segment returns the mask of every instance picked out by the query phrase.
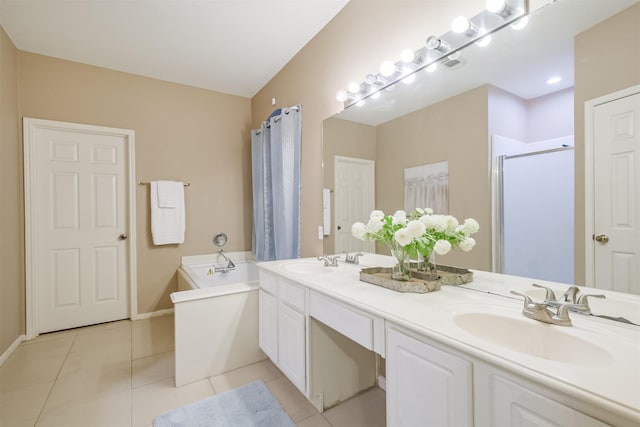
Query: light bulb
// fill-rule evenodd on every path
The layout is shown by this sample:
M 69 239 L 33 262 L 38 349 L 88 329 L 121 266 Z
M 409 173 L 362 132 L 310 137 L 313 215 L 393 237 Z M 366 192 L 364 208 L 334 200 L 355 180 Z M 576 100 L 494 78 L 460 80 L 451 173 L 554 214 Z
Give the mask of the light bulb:
M 498 13 L 502 12 L 505 8 L 506 4 L 505 0 L 487 0 L 485 4 L 485 6 L 488 11 L 492 13 Z
M 376 84 L 377 78 L 374 74 L 370 73 L 371 74 L 367 74 L 365 78 L 365 82 L 370 85 Z
M 519 19 L 512 24 L 511 25 L 512 28 L 516 30 L 520 30 L 524 28 L 528 25 L 529 20 L 529 16 L 523 16 L 523 17 Z
M 425 68 L 426 72 L 431 73 L 437 70 L 438 66 L 438 64 L 436 61 Z
M 414 61 L 415 59 L 415 54 L 413 50 L 409 49 L 404 49 L 401 54 L 401 58 L 402 62 L 406 63 L 410 63 Z
M 360 92 L 360 86 L 358 83 L 354 82 L 353 82 L 349 84 L 348 89 L 350 93 L 356 94 Z
M 388 77 L 392 75 L 396 72 L 396 68 L 394 63 L 390 61 L 386 61 L 381 64 L 380 71 L 383 76 Z
M 415 80 L 415 73 L 411 74 L 407 74 L 410 73 L 411 73 L 412 70 L 408 68 L 404 68 L 406 69 L 403 69 L 403 73 L 408 75 L 402 79 L 402 82 L 406 84 L 410 84 L 414 82 Z
M 376 99 L 380 98 L 380 91 L 376 92 L 372 95 L 371 94 L 371 99 Z
M 470 30 L 471 26 L 471 25 L 470 21 L 466 18 L 462 16 L 457 16 L 453 21 L 451 27 L 452 31 L 459 34 L 464 33 Z
M 485 35 L 482 34 L 486 34 L 486 30 L 484 30 L 479 34 L 481 34 L 481 38 L 480 39 L 476 41 L 476 45 L 480 47 L 484 47 L 488 46 L 491 42 L 492 38 L 491 34 Z
M 445 53 L 450 50 L 450 46 L 444 41 L 434 36 L 430 36 L 427 40 L 426 43 L 426 47 L 429 49 L 438 51 L 442 53 Z
M 343 90 L 341 90 L 337 92 L 336 96 L 336 100 L 339 102 L 345 102 L 347 98 L 347 93 Z

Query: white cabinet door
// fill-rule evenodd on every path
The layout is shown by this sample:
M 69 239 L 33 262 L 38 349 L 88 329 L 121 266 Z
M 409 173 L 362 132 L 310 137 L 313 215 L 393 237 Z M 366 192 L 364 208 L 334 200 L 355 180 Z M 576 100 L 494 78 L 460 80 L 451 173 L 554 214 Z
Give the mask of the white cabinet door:
M 301 392 L 306 393 L 306 368 L 305 350 L 306 346 L 305 333 L 306 329 L 305 324 L 305 316 L 289 307 L 286 304 L 280 303 L 278 313 L 278 366 L 289 379 Z
M 278 363 L 278 342 L 277 311 L 277 298 L 262 290 L 259 290 L 259 346 L 264 352 L 274 363 Z
M 486 378 L 478 378 L 477 383 L 483 384 L 482 391 L 477 397 L 476 405 L 483 407 L 477 414 L 476 425 L 480 427 L 488 426 L 517 427 L 523 426 L 534 427 L 577 426 L 584 427 L 602 427 L 608 425 L 559 402 L 536 392 L 522 380 L 518 380 L 497 370 L 493 370 L 488 373 L 479 371 L 475 374 L 481 374 Z
M 472 363 L 460 357 L 441 350 L 407 335 L 392 328 L 387 328 L 387 425 L 396 427 L 407 426 L 453 426 L 457 427 L 473 425 L 472 386 Z

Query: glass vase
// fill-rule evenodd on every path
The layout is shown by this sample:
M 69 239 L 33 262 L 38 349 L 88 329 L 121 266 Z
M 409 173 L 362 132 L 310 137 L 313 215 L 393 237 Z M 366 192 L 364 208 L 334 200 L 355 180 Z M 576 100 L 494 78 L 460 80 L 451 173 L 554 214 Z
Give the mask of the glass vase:
M 403 281 L 407 281 L 411 278 L 410 271 L 410 259 L 407 253 L 402 246 L 397 245 L 397 246 L 391 248 L 391 252 L 395 259 L 397 260 L 397 264 L 392 268 L 391 278 L 394 280 Z
M 435 258 L 435 254 L 433 250 L 429 252 L 421 255 L 421 261 L 419 265 L 419 271 L 429 273 L 435 275 L 437 274 L 437 267 Z

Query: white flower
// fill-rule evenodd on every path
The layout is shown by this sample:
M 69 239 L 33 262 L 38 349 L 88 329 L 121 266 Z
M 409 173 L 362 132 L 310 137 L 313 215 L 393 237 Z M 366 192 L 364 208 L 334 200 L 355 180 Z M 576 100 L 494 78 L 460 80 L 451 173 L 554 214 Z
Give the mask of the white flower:
M 477 233 L 479 230 L 479 225 L 478 223 L 475 219 L 471 218 L 467 218 L 469 219 L 465 219 L 465 221 L 463 225 L 465 234 L 468 235 Z
M 467 237 L 467 238 L 460 242 L 459 246 L 460 248 L 463 252 L 467 252 L 471 250 L 475 245 L 476 244 L 475 240 L 471 237 Z
M 394 233 L 394 238 L 399 245 L 404 247 L 412 242 L 413 238 L 410 234 L 406 228 L 401 228 L 403 229 L 400 229 Z
M 381 221 L 384 217 L 385 216 L 383 211 L 379 210 L 373 210 L 370 215 L 370 220 L 379 220 Z
M 420 208 L 417 208 L 415 209 L 418 214 L 422 216 L 423 215 L 425 215 L 425 213 L 424 209 Z
M 448 221 L 446 216 L 442 215 L 431 215 L 431 228 L 435 229 L 435 231 L 440 232 L 447 230 L 448 225 Z
M 451 249 L 452 245 L 451 247 L 451 243 L 445 240 L 437 240 L 434 246 L 434 251 L 439 255 L 444 255 L 448 253 Z
M 403 210 L 397 210 L 394 214 L 392 218 L 393 218 L 392 222 L 395 226 L 396 224 L 405 225 L 407 222 L 407 216 L 405 211 Z
M 366 230 L 368 233 L 375 234 L 379 232 L 383 227 L 384 223 L 381 219 L 371 218 L 367 224 L 366 225 Z
M 361 240 L 366 240 L 367 231 L 366 228 L 365 224 L 361 222 L 357 222 L 352 225 L 351 231 L 353 236 Z
M 430 215 L 434 214 L 433 213 L 433 209 L 429 208 L 424 208 L 424 210 L 425 214 Z
M 407 232 L 408 232 L 412 239 L 414 239 L 421 236 L 426 233 L 426 228 L 425 226 L 421 221 L 417 220 L 412 220 L 407 223 L 406 228 Z
M 445 216 L 447 223 L 447 229 L 451 231 L 455 231 L 459 224 L 457 219 L 454 216 L 448 215 L 446 216 Z

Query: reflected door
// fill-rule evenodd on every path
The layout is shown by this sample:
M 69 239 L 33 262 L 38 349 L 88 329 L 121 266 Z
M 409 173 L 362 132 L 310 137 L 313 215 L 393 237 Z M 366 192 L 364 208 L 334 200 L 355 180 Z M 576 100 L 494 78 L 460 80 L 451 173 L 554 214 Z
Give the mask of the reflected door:
M 595 287 L 621 292 L 640 294 L 640 169 L 636 167 L 640 159 L 640 93 L 597 106 L 594 111 L 594 194 L 594 253 Z
M 38 245 L 35 284 L 38 296 L 38 333 L 46 332 L 128 318 L 128 290 L 127 267 L 128 251 L 126 215 L 128 211 L 126 195 L 126 170 L 125 137 L 46 127 L 37 127 L 31 136 L 35 145 L 37 176 L 32 188 L 38 212 L 36 220 Z
M 375 252 L 375 245 L 373 241 L 362 241 L 352 236 L 351 231 L 352 224 L 356 222 L 367 222 L 371 212 L 374 208 L 375 170 L 375 162 L 371 160 L 335 156 L 334 197 L 335 205 L 334 209 L 336 233 L 335 238 L 335 254 L 346 252 Z

